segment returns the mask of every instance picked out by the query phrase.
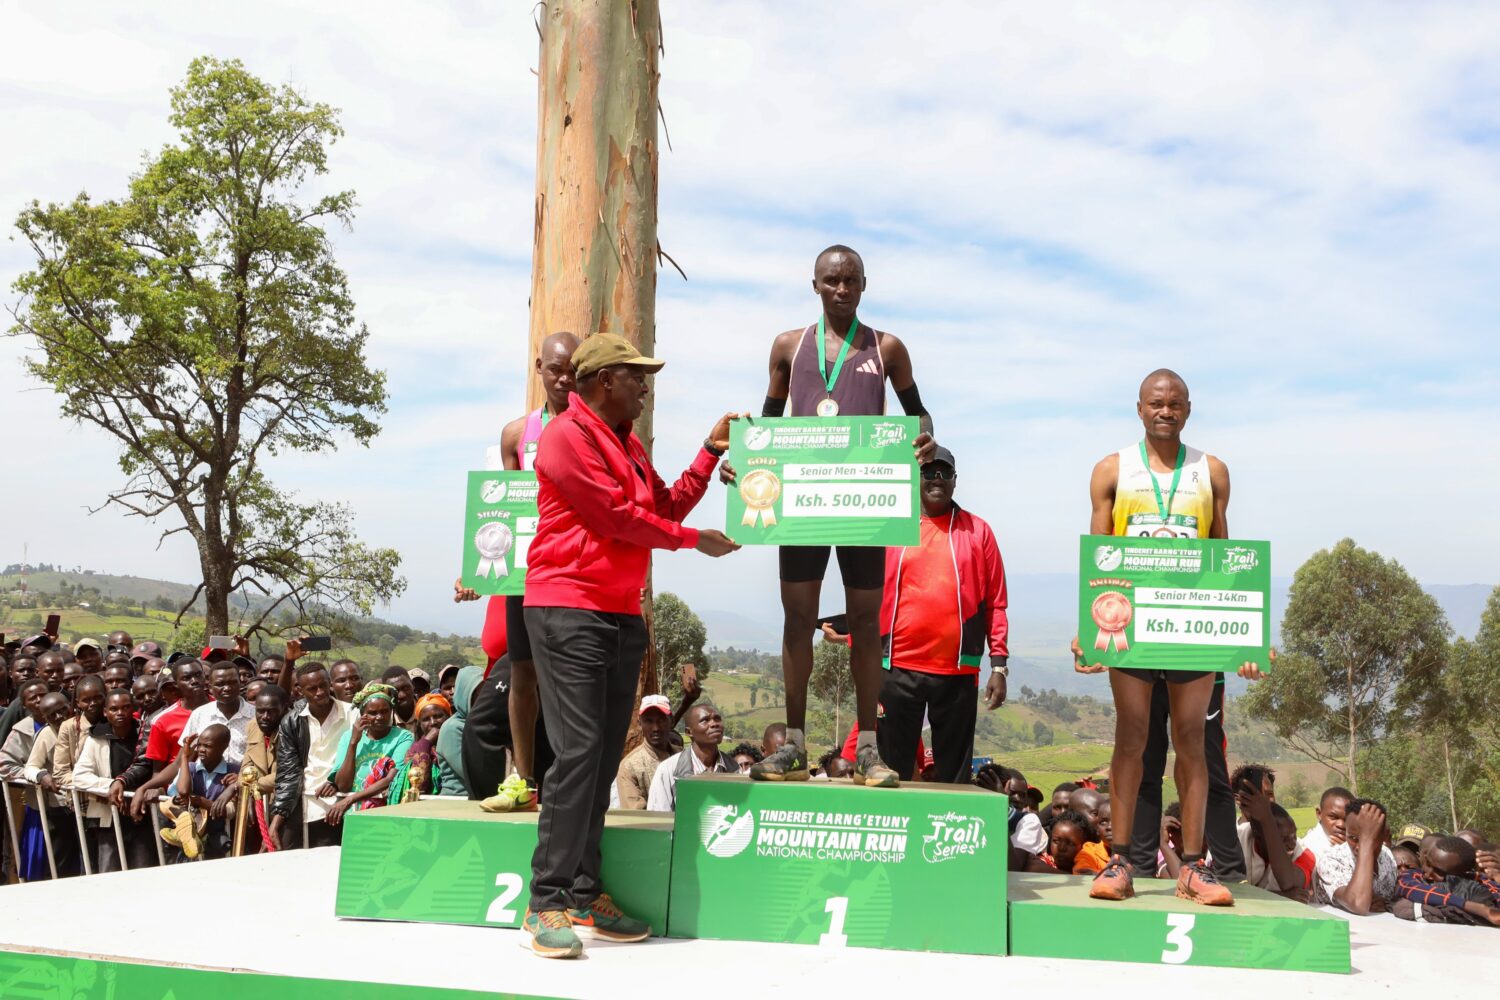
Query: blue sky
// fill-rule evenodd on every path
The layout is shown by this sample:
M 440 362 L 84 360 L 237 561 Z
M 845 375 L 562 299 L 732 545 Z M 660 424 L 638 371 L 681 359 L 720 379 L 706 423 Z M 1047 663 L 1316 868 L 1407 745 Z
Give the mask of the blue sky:
M 960 498 L 994 524 L 1012 573 L 1067 572 L 1087 518 L 1086 478 L 1093 461 L 1135 440 L 1134 390 L 1144 372 L 1165 364 L 1188 377 L 1196 408 L 1187 439 L 1225 459 L 1233 475 L 1232 530 L 1273 540 L 1278 576 L 1344 535 L 1399 559 L 1426 582 L 1500 582 L 1500 525 L 1489 515 L 1500 480 L 1500 366 L 1494 349 L 1500 306 L 1500 8 L 1485 4 L 1259 4 L 763 3 L 666 0 L 662 98 L 674 148 L 661 156 L 660 242 L 690 276 L 660 275 L 657 462 L 673 474 L 723 409 L 759 407 L 772 335 L 817 317 L 808 281 L 813 255 L 832 241 L 861 249 L 871 278 L 862 318 L 907 340 L 940 437 L 959 456 Z M 254 72 L 341 108 L 347 136 L 333 152 L 331 184 L 359 192 L 355 228 L 337 237 L 376 364 L 390 371 L 391 407 L 375 445 L 272 466 L 284 487 L 354 503 L 365 539 L 403 552 L 410 591 L 387 613 L 412 625 L 477 632 L 478 611 L 447 602 L 456 561 L 463 476 L 521 407 L 533 194 L 536 36 L 527 3 L 89 6 L 0 3 L 0 85 L 10 154 L 0 160 L 0 217 L 11 218 L 27 200 L 117 195 L 144 152 L 167 141 L 166 94 L 196 54 L 241 57 Z M 118 477 L 109 440 L 61 421 L 47 391 L 28 391 L 17 362 L 25 344 L 0 340 L 0 420 L 13 470 L 25 455 L 50 456 L 48 475 L 10 487 L 0 505 L 0 561 L 15 561 L 25 540 L 38 560 L 193 580 L 197 560 L 186 546 L 154 547 L 159 529 L 112 513 L 88 514 Z M 774 560 L 763 550 L 712 563 L 690 552 L 657 559 L 658 582 L 705 607 L 764 611 L 775 606 Z M 28 263 L 21 246 L 0 242 L 5 285 Z M 723 521 L 717 490 L 692 518 L 703 527 Z

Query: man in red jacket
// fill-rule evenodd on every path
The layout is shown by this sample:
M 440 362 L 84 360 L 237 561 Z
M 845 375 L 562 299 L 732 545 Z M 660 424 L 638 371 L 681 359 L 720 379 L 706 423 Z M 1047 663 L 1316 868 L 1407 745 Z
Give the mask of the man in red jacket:
M 956 482 L 955 460 L 950 450 L 940 446 L 922 467 L 920 541 L 917 546 L 886 548 L 884 593 L 880 620 L 885 676 L 879 697 L 884 713 L 875 731 L 881 758 L 894 764 L 904 782 L 911 779 L 925 714 L 930 716 L 936 782 L 970 784 L 980 658 L 987 646 L 992 670 L 983 697 L 991 711 L 1004 703 L 1007 692 L 1007 596 L 1004 569 L 994 534 L 986 522 L 955 504 L 952 498 Z
M 670 489 L 659 477 L 631 426 L 644 408 L 649 376 L 665 363 L 643 356 L 622 337 L 600 333 L 588 337 L 573 355 L 576 390 L 568 408 L 549 421 L 536 455 L 539 524 L 529 548 L 524 617 L 535 662 L 542 707 L 555 760 L 545 777 L 546 796 L 538 823 L 538 844 L 532 862 L 531 902 L 523 923 L 536 954 L 567 959 L 582 953 L 577 930 L 611 941 L 642 941 L 650 927 L 623 914 L 600 886 L 600 843 L 610 792 L 626 737 L 648 634 L 639 607 L 653 548 L 692 548 L 716 558 L 740 547 L 719 531 L 688 528 L 680 523 L 702 498 L 719 458 L 727 448 L 730 413 L 717 422 L 691 466 Z

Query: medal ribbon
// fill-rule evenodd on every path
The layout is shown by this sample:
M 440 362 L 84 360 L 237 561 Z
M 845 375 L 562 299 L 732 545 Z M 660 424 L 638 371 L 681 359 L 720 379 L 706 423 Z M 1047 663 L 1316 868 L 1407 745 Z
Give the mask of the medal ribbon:
M 826 391 L 830 396 L 837 381 L 851 344 L 859 329 L 857 316 L 852 322 L 848 335 L 844 340 L 830 373 L 827 369 L 825 339 L 825 316 L 820 316 L 818 323 L 819 352 L 818 357 L 820 374 L 824 379 Z
M 1176 459 L 1167 500 L 1164 506 L 1160 488 L 1156 473 L 1151 469 L 1145 441 L 1143 439 L 1139 444 L 1141 458 L 1150 476 L 1162 525 L 1168 524 L 1171 509 L 1179 484 L 1186 453 L 1185 445 L 1179 443 L 1179 450 Z

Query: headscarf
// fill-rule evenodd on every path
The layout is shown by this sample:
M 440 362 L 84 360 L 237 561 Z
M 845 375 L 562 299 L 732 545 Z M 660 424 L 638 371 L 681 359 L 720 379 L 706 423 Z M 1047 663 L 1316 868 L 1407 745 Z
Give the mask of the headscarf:
M 462 757 L 463 736 L 474 691 L 484 680 L 485 670 L 476 666 L 465 666 L 460 671 L 455 683 L 452 715 L 443 725 L 439 733 L 437 748 L 439 780 L 439 791 L 445 795 L 467 796 L 467 784 Z
M 431 692 L 416 700 L 413 718 L 419 718 L 425 707 L 435 704 L 443 708 L 446 714 L 451 717 L 454 713 L 454 706 L 447 696 L 439 692 Z
M 376 681 L 370 681 L 353 698 L 354 706 L 362 710 L 366 703 L 372 699 L 379 698 L 386 700 L 390 705 L 394 706 L 395 690 L 392 686 Z

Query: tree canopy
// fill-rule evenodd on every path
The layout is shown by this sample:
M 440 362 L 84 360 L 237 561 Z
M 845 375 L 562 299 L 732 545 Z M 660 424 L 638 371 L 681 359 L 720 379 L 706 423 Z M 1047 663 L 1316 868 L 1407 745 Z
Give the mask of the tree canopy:
M 264 466 L 276 454 L 332 452 L 343 439 L 366 445 L 380 430 L 375 418 L 385 410 L 385 376 L 365 360 L 368 331 L 355 317 L 355 307 L 325 226 L 353 224 L 354 192 L 308 193 L 328 168 L 328 150 L 342 134 L 336 110 L 259 80 L 236 61 L 199 58 L 171 94 L 170 120 L 178 139 L 147 158 L 122 198 L 97 201 L 84 192 L 66 204 L 31 202 L 16 223 L 37 261 L 13 286 L 22 295 L 11 334 L 33 338 L 40 351 L 25 368 L 58 393 L 62 414 L 117 438 L 124 481 L 104 502 L 145 518 L 172 517 L 161 538 L 186 532 L 198 547 L 208 631 L 227 631 L 229 594 L 244 589 L 272 599 L 250 626 L 259 629 L 280 609 L 293 608 L 300 622 L 328 627 L 339 614 L 362 614 L 404 589 L 395 550 L 368 548 L 355 535 L 347 504 L 301 501 L 269 480 Z

